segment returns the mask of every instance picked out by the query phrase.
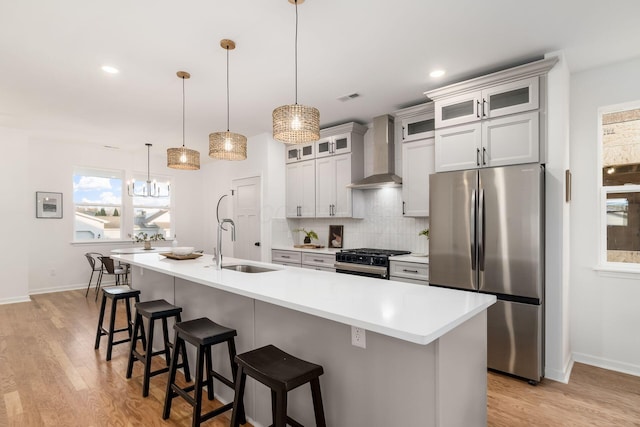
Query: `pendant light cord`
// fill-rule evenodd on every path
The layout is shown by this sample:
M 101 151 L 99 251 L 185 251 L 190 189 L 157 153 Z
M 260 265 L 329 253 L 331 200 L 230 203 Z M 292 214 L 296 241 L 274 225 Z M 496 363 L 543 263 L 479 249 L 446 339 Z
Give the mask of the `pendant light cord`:
M 230 109 L 229 104 L 230 106 L 229 99 L 229 45 L 227 45 L 225 49 L 226 49 L 227 57 L 227 108 L 227 132 L 229 132 L 229 121 Z
M 295 3 L 296 20 L 295 31 L 295 104 L 297 105 L 298 104 L 297 99 L 298 101 L 297 95 L 298 97 L 298 71 L 297 67 L 298 57 L 298 8 L 298 1 L 296 0 Z
M 151 181 L 150 180 L 150 148 L 151 144 L 145 144 L 147 145 L 148 153 L 148 169 L 147 182 Z
M 185 146 L 185 78 L 183 75 L 182 80 L 183 102 L 183 127 L 182 131 L 183 135 L 183 149 Z

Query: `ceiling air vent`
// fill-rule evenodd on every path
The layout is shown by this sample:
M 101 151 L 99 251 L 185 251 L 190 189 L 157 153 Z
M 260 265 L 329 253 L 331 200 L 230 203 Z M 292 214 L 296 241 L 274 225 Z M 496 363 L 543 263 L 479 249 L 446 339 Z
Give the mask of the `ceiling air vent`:
M 360 97 L 360 94 L 356 93 L 350 93 L 352 94 L 345 95 L 338 98 L 337 99 L 343 102 L 345 102 Z

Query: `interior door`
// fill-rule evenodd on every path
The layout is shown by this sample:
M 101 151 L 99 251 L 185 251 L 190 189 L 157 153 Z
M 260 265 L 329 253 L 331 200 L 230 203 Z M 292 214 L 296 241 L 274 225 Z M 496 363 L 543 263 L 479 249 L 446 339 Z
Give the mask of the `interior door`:
M 260 245 L 261 235 L 260 216 L 261 194 L 261 181 L 260 177 L 252 177 L 232 181 L 234 193 L 234 221 L 236 228 L 236 240 L 234 244 L 234 257 L 248 260 L 261 261 L 261 249 Z
M 430 174 L 430 192 L 429 196 L 430 216 L 429 262 L 429 280 L 430 284 L 466 290 L 477 290 L 477 255 L 475 245 L 476 228 L 475 223 L 477 199 L 477 170 Z

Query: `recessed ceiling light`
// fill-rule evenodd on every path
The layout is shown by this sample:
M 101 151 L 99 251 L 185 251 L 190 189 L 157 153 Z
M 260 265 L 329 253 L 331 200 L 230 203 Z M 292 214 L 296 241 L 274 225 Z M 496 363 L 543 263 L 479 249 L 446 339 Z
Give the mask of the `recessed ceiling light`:
M 430 77 L 436 78 L 441 77 L 445 74 L 445 70 L 435 70 L 430 73 Z
M 111 66 L 105 65 L 101 67 L 104 72 L 112 74 L 116 74 L 120 72 L 119 71 L 117 68 Z

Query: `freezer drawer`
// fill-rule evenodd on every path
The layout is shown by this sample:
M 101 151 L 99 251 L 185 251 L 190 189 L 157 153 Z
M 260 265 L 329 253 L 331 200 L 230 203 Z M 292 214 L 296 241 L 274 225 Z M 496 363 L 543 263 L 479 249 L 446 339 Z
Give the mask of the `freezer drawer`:
M 534 381 L 540 381 L 544 374 L 543 367 L 542 319 L 543 315 L 542 305 L 533 305 L 499 300 L 493 306 L 489 307 L 487 320 L 488 334 L 488 367 L 495 370 L 508 373 Z

